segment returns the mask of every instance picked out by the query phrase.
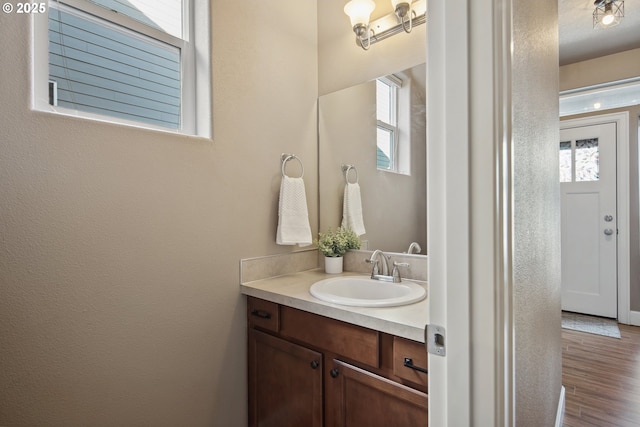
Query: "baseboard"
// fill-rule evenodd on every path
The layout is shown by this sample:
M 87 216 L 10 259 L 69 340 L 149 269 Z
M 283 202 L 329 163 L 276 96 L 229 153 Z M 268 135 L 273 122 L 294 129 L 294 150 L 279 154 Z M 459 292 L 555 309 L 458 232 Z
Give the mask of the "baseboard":
M 561 390 L 556 417 L 555 427 L 562 427 L 565 407 L 565 387 L 563 386 L 562 385 Z
M 640 326 L 640 312 L 638 311 L 630 311 L 629 314 L 629 324 L 635 326 Z

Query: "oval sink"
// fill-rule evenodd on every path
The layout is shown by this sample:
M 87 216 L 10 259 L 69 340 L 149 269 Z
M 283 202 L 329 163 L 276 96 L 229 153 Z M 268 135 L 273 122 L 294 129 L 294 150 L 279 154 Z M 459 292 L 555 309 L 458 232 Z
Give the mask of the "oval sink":
M 406 281 L 396 283 L 374 280 L 367 276 L 342 276 L 318 281 L 310 287 L 310 293 L 318 299 L 335 304 L 363 307 L 386 307 L 406 305 L 420 301 L 426 297 L 426 289 L 415 282 Z

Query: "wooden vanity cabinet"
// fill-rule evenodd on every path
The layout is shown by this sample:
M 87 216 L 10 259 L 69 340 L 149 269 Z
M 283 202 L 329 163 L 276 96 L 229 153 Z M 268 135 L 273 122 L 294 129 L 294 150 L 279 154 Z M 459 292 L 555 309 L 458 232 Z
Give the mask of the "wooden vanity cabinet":
M 248 321 L 249 427 L 279 426 L 376 427 L 401 427 L 426 426 L 428 421 L 427 375 L 403 364 L 408 357 L 415 366 L 426 366 L 426 351 L 423 344 L 401 338 L 248 296 Z
M 265 427 L 300 426 L 323 427 L 323 357 L 321 353 L 250 328 L 248 345 L 249 353 L 249 425 Z
M 426 394 L 367 371 L 335 359 L 330 363 L 329 376 L 325 381 L 326 411 L 327 415 L 326 426 L 357 427 L 361 426 L 374 427 L 405 427 L 428 426 L 428 398 Z

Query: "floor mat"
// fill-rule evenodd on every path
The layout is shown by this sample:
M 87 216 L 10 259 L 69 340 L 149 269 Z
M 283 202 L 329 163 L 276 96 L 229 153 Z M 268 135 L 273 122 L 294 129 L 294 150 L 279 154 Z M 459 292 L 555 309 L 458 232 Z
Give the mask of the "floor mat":
M 621 338 L 617 321 L 613 319 L 591 316 L 562 311 L 562 328 L 611 337 L 617 338 Z

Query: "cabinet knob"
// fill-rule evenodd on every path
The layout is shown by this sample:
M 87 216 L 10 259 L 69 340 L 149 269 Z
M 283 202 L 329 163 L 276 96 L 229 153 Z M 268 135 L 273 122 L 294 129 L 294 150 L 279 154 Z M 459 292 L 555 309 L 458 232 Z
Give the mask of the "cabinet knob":
M 311 361 L 310 365 L 313 370 L 314 368 L 314 370 L 318 368 L 320 364 L 319 361 L 315 360 Z
M 336 368 L 335 368 L 330 371 L 330 374 L 332 378 L 337 378 L 339 374 L 339 370 Z

